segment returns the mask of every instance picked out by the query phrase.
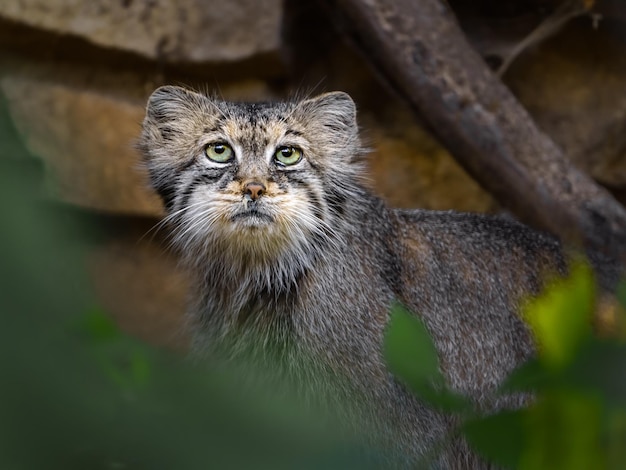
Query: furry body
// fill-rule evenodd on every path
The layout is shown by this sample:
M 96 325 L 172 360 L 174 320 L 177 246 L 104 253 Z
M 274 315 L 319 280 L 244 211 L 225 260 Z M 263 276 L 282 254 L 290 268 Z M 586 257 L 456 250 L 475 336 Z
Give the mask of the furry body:
M 258 359 L 269 358 L 263 346 L 277 343 L 284 353 L 284 369 L 311 388 L 329 396 L 357 397 L 363 405 L 358 413 L 381 440 L 409 459 L 420 459 L 449 429 L 451 420 L 422 406 L 386 370 L 382 356 L 382 341 L 391 305 L 396 299 L 421 316 L 436 342 L 443 371 L 450 386 L 472 397 L 482 407 L 519 406 L 522 399 L 513 397 L 506 403 L 490 403 L 489 395 L 507 374 L 531 356 L 533 349 L 527 328 L 518 317 L 518 302 L 541 289 L 544 274 L 565 269 L 560 247 L 556 241 L 509 220 L 473 214 L 392 210 L 362 186 L 362 157 L 354 104 L 345 93 L 331 93 L 299 102 L 262 104 L 228 103 L 175 87 L 163 87 L 154 92 L 148 105 L 141 145 L 154 189 L 163 197 L 176 245 L 194 277 L 192 312 L 197 348 L 216 353 L 224 343 L 232 356 L 251 347 Z M 482 464 L 459 442 L 451 444 L 438 461 L 442 468 L 476 468 Z M 277 149 L 300 150 L 302 158 L 293 164 L 283 165 Z M 232 159 L 222 163 L 207 157 L 207 151 L 232 149 Z M 317 368 L 297 367 L 300 356 L 313 361 Z M 263 190 L 261 196 L 250 191 L 250 185 Z

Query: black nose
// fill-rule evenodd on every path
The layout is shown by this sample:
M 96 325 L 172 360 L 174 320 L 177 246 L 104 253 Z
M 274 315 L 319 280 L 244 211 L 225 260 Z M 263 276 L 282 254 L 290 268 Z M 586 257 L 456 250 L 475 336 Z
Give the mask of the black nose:
M 253 200 L 257 199 L 265 193 L 266 187 L 262 183 L 256 182 L 250 182 L 245 185 L 244 194 L 248 196 Z

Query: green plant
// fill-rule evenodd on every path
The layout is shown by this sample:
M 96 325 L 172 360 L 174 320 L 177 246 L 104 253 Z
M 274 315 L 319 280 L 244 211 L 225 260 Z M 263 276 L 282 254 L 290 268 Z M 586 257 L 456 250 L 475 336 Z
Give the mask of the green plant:
M 554 283 L 542 296 L 527 303 L 524 314 L 538 345 L 537 357 L 512 373 L 495 395 L 530 391 L 534 397 L 530 406 L 517 410 L 505 410 L 483 417 L 475 411 L 470 403 L 446 387 L 437 362 L 437 352 L 425 328 L 417 317 L 398 304 L 394 309 L 385 344 L 386 358 L 392 371 L 408 385 L 420 399 L 443 411 L 460 415 L 461 424 L 458 430 L 474 449 L 490 461 L 507 468 L 525 470 L 622 469 L 626 464 L 626 344 L 617 340 L 601 339 L 594 336 L 591 328 L 595 294 L 593 277 L 590 268 L 583 264 L 577 264 L 569 277 Z M 620 295 L 621 305 L 626 305 L 626 296 Z

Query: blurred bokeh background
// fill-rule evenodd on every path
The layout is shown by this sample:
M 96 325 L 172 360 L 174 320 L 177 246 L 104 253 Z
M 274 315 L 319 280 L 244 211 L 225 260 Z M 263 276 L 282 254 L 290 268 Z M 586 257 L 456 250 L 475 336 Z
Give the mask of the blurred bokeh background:
M 44 161 L 46 193 L 55 205 L 93 221 L 99 231 L 88 251 L 88 272 L 99 306 L 125 331 L 153 344 L 184 351 L 188 340 L 182 327 L 186 292 L 185 276 L 166 247 L 166 230 L 151 230 L 163 214 L 159 199 L 148 189 L 135 144 L 148 95 L 162 84 L 185 85 L 235 100 L 274 100 L 299 92 L 348 91 L 357 103 L 364 140 L 372 149 L 369 161 L 372 188 L 394 206 L 498 212 L 500 206 L 470 178 L 428 133 L 408 108 L 380 79 L 344 37 L 331 12 L 312 0 L 88 0 L 0 0 L 0 91 L 5 97 L 10 119 L 29 152 Z M 587 2 L 589 8 L 522 51 L 502 77 L 544 131 L 560 144 L 575 163 L 624 202 L 626 195 L 626 8 L 622 0 Z M 495 69 L 502 64 L 512 49 L 563 5 L 563 0 L 449 0 L 472 44 Z

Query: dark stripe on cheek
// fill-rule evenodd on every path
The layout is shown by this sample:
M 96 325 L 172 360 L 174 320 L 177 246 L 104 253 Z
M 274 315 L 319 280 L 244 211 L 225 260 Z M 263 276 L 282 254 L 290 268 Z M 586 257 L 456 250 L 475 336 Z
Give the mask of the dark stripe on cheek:
M 183 191 L 181 195 L 180 209 L 181 208 L 187 207 L 188 204 L 192 194 L 198 184 L 195 178 Z
M 234 165 L 231 165 L 228 170 L 224 173 L 223 172 L 222 178 L 218 187 L 217 186 L 217 190 L 222 191 L 224 191 L 228 185 L 228 184 L 234 180 L 234 175 L 236 175 L 238 166 Z
M 203 173 L 197 174 L 183 191 L 181 195 L 181 199 L 180 208 L 187 207 L 191 196 L 198 186 L 205 185 L 213 184 L 218 181 L 224 176 L 224 173 L 219 172 Z
M 177 191 L 176 190 L 175 183 L 171 182 L 172 183 L 163 183 L 154 187 L 154 188 L 162 200 L 165 208 L 168 212 L 173 208 L 174 200 L 176 196 Z
M 339 216 L 343 216 L 345 212 L 346 196 L 339 192 L 332 190 L 327 189 L 324 195 L 325 200 L 328 205 L 330 209 L 334 214 Z
M 324 220 L 322 203 L 318 195 L 313 188 L 309 182 L 300 178 L 295 175 L 287 175 L 287 179 L 293 184 L 304 189 L 306 193 L 313 210 L 312 211 L 315 216 L 320 220 Z
M 313 212 L 316 217 L 321 220 L 324 220 L 322 203 L 318 195 L 311 188 L 307 188 L 307 194 L 313 207 Z

